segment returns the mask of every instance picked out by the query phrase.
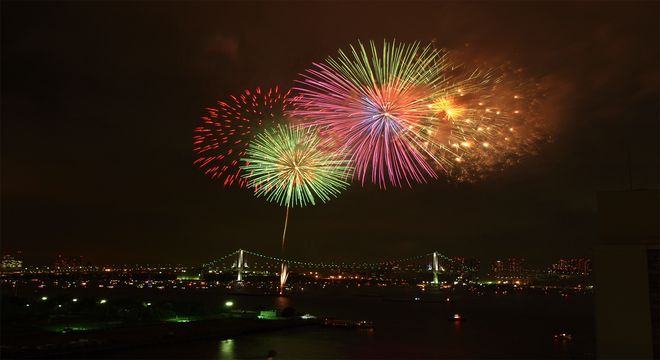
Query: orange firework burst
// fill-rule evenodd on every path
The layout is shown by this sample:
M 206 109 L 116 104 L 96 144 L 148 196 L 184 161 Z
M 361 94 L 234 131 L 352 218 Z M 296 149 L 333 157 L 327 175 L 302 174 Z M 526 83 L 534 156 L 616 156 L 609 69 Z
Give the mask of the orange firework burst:
M 538 84 L 532 81 L 522 81 L 522 69 L 510 71 L 503 67 L 486 71 L 475 71 L 463 76 L 459 74 L 447 74 L 450 84 L 435 94 L 435 100 L 431 106 L 438 117 L 425 129 L 437 163 L 445 170 L 449 177 L 462 181 L 472 181 L 483 177 L 493 171 L 516 162 L 523 156 L 533 152 L 542 132 L 539 128 L 535 111 L 536 105 L 541 92 Z

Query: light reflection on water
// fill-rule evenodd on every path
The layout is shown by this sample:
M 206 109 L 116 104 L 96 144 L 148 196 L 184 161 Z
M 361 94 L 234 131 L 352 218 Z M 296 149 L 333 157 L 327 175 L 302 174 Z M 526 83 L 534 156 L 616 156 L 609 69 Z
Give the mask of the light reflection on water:
M 226 359 L 235 358 L 234 349 L 234 340 L 232 339 L 228 339 L 224 340 L 220 340 L 220 348 L 219 359 Z
M 277 310 L 282 310 L 288 307 L 290 307 L 291 302 L 288 296 L 277 296 L 275 299 L 275 305 Z
M 338 359 L 355 358 L 360 359 L 453 358 L 593 358 L 594 344 L 593 304 L 590 296 L 562 299 L 551 297 L 477 297 L 457 299 L 456 303 L 412 301 L 390 301 L 386 298 L 343 294 L 294 294 L 286 297 L 237 296 L 235 308 L 283 309 L 291 306 L 300 314 L 307 313 L 341 319 L 374 321 L 375 329 L 348 329 L 313 326 L 236 336 L 231 339 L 199 342 L 194 344 L 171 344 L 138 353 L 130 350 L 118 357 L 144 358 L 147 353 L 149 358 L 244 359 L 266 359 L 270 350 L 277 353 L 274 359 Z M 553 333 L 568 332 L 575 336 L 571 342 L 553 342 Z M 466 322 L 451 321 L 454 313 L 465 315 Z

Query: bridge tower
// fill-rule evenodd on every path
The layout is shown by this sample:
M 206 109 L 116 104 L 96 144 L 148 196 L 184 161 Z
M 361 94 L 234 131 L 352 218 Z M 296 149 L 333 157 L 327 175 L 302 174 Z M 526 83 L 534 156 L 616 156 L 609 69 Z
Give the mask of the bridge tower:
M 237 267 L 237 271 L 238 269 L 237 276 L 237 280 L 235 281 L 242 281 L 242 273 L 244 265 L 244 250 L 240 249 L 239 248 Z
M 433 255 L 432 262 L 433 280 L 433 284 L 438 286 L 439 282 L 438 276 L 440 265 L 439 267 L 438 252 L 434 250 Z

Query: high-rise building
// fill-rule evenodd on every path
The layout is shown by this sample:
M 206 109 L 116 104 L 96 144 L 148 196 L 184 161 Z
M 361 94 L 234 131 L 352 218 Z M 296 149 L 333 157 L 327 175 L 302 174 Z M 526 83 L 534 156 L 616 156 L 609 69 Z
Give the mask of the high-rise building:
M 505 279 L 510 278 L 518 278 L 525 277 L 528 273 L 526 266 L 525 267 L 526 259 L 522 258 L 511 257 L 503 260 L 497 260 L 491 264 L 490 271 L 491 275 L 497 278 L 501 278 Z
M 491 272 L 494 274 L 503 273 L 505 270 L 505 266 L 504 262 L 500 260 L 496 260 L 491 266 Z
M 548 273 L 563 276 L 588 276 L 591 272 L 591 260 L 587 258 L 562 258 L 557 262 L 551 265 L 548 269 Z

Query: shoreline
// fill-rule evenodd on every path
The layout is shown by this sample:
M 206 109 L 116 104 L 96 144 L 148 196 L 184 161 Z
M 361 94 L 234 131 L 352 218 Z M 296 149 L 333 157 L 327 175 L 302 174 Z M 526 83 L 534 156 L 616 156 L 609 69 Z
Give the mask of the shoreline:
M 133 324 L 104 329 L 65 333 L 44 333 L 33 336 L 16 337 L 9 348 L 4 343 L 1 353 L 2 358 L 11 359 L 54 358 L 70 358 L 74 357 L 95 358 L 101 353 L 106 354 L 117 351 L 140 347 L 177 343 L 182 343 L 215 339 L 220 340 L 249 334 L 266 332 L 308 326 L 321 325 L 320 321 L 316 320 L 290 319 L 264 320 L 248 318 L 229 318 L 225 319 L 211 319 L 194 321 L 183 323 L 162 322 L 143 324 Z

